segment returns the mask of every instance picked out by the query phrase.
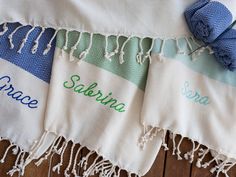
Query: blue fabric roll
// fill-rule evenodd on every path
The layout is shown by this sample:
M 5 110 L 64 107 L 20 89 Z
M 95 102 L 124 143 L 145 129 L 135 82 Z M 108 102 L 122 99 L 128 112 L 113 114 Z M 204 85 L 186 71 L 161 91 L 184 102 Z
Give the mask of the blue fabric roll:
M 198 1 L 190 6 L 191 7 L 188 7 L 184 13 L 185 17 L 186 20 L 188 25 L 191 32 L 193 33 L 194 29 L 192 25 L 191 18 L 195 13 L 195 12 L 204 6 L 210 1 L 208 0 L 200 0 Z
M 202 41 L 208 44 L 212 42 L 230 26 L 233 18 L 231 12 L 224 5 L 220 3 L 215 1 L 204 0 L 200 0 L 188 8 L 185 12 L 185 17 L 190 30 L 197 39 Z
M 211 46 L 213 50 L 217 61 L 225 67 L 225 68 L 231 70 L 229 71 L 234 71 L 236 68 L 236 30 L 234 29 L 230 29 L 230 30 L 224 33 L 221 37 L 211 44 Z

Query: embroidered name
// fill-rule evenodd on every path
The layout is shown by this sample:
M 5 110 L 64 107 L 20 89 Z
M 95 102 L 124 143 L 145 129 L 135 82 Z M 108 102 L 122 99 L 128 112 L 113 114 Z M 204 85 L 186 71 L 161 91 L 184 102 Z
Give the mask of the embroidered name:
M 107 95 L 104 96 L 104 95 L 101 90 L 97 90 L 96 87 L 99 85 L 95 82 L 94 82 L 88 86 L 83 85 L 85 84 L 79 83 L 80 79 L 80 76 L 78 75 L 73 75 L 70 77 L 70 81 L 65 81 L 63 84 L 64 87 L 68 89 L 72 89 L 75 92 L 79 94 L 83 94 L 85 96 L 90 97 L 94 97 L 97 102 L 106 106 L 109 106 L 110 108 L 115 110 L 119 112 L 125 112 L 125 104 L 123 103 L 119 103 L 117 100 L 117 99 L 112 98 L 112 92 L 111 92 Z
M 210 104 L 209 98 L 206 96 L 201 96 L 201 94 L 199 92 L 191 90 L 189 82 L 186 81 L 184 84 L 184 87 L 182 89 L 182 95 L 183 95 L 188 99 L 196 103 L 203 104 L 201 105 L 206 105 Z
M 9 76 L 4 76 L 0 78 L 0 91 L 4 93 L 11 98 L 15 100 L 20 102 L 22 104 L 27 106 L 32 109 L 38 107 L 38 101 L 34 99 L 30 99 L 32 98 L 29 96 L 24 96 L 24 93 L 21 91 L 16 91 L 14 87 L 11 83 L 11 77 Z

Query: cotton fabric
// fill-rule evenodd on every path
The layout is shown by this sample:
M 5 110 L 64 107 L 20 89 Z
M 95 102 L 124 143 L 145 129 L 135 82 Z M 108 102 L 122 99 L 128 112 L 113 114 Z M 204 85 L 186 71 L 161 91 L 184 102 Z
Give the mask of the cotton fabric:
M 85 31 L 95 33 L 100 33 L 104 35 L 116 35 L 118 34 L 128 36 L 130 35 L 142 37 L 165 38 L 172 38 L 181 36 L 190 35 L 189 31 L 186 27 L 185 19 L 182 14 L 187 7 L 197 1 L 195 0 L 184 0 L 152 1 L 154 0 L 146 1 L 136 0 L 134 4 L 132 0 L 126 0 L 122 1 L 118 0 L 114 1 L 104 0 L 98 2 L 90 0 L 86 1 L 62 0 L 53 0 L 49 1 L 45 0 L 36 1 L 24 0 L 20 1 L 16 0 L 10 0 L 6 4 L 4 0 L 1 0 L 0 15 L 1 23 L 8 21 L 13 22 L 19 21 L 23 24 L 28 24 L 49 27 L 67 29 L 71 29 L 79 31 Z M 233 14 L 234 19 L 236 19 L 236 2 L 231 0 L 217 0 L 223 3 Z M 170 23 L 172 27 L 169 27 Z
M 0 15 L 0 22 L 8 21 L 13 22 L 17 21 L 23 24 L 40 25 L 38 26 L 52 27 L 55 29 L 70 29 L 78 31 L 83 31 L 93 33 L 99 33 L 105 35 L 119 35 L 117 34 L 128 36 L 151 37 L 155 38 L 159 37 L 164 38 L 176 37 L 180 36 L 189 35 L 189 31 L 186 27 L 185 19 L 182 15 L 186 7 L 196 1 L 194 0 L 187 0 L 189 1 L 181 0 L 155 1 L 151 0 L 146 2 L 139 0 L 134 2 L 133 0 L 126 0 L 122 1 L 118 0 L 112 1 L 107 0 L 97 1 L 90 0 L 86 1 L 62 0 L 41 0 L 37 1 L 23 0 L 20 1 L 16 0 L 9 0 L 7 4 L 4 0 L 1 0 Z M 172 24 L 172 28 L 169 28 L 169 24 Z

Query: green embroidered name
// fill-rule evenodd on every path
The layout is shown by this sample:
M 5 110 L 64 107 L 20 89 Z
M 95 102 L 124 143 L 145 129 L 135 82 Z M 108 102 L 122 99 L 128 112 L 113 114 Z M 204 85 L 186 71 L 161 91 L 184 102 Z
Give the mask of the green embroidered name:
M 90 97 L 94 97 L 97 102 L 104 105 L 109 106 L 110 108 L 115 110 L 119 112 L 125 112 L 125 104 L 123 103 L 119 103 L 117 100 L 117 99 L 112 98 L 112 92 L 105 96 L 104 95 L 101 90 L 96 90 L 96 89 L 98 85 L 96 82 L 93 83 L 88 86 L 83 85 L 85 84 L 79 83 L 80 79 L 80 76 L 78 75 L 73 75 L 70 77 L 70 81 L 65 81 L 63 84 L 64 87 L 68 89 L 72 89 L 75 93 L 82 94 L 85 96 Z
M 196 103 L 203 104 L 201 105 L 206 105 L 210 104 L 209 99 L 207 96 L 201 96 L 201 94 L 199 92 L 191 90 L 189 82 L 185 81 L 184 86 L 182 89 L 182 95 L 183 95 L 188 99 Z

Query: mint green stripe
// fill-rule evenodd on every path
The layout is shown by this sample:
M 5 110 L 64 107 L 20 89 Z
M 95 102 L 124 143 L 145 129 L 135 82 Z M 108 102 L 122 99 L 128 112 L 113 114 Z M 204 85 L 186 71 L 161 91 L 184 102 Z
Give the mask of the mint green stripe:
M 144 91 L 146 83 L 147 78 L 148 66 L 148 59 L 142 66 L 136 62 L 136 56 L 139 51 L 139 42 L 138 38 L 132 38 L 127 44 L 124 50 L 125 53 L 124 58 L 125 63 L 121 64 L 119 62 L 119 54 L 112 57 L 112 62 L 108 61 L 104 56 L 105 42 L 105 37 L 101 35 L 96 34 L 93 38 L 93 44 L 91 49 L 84 61 L 111 72 L 135 84 L 139 88 Z M 78 58 L 81 52 L 86 49 L 89 43 L 89 34 L 83 33 L 78 49 L 74 52 L 74 56 Z M 68 48 L 67 52 L 69 53 L 71 47 L 75 44 L 79 34 L 78 32 L 69 32 Z M 65 31 L 59 31 L 57 38 L 57 47 L 62 48 L 65 43 Z M 110 36 L 109 39 L 108 51 L 113 51 L 116 47 L 116 36 Z M 151 44 L 151 39 L 143 39 L 144 55 L 146 51 L 147 51 Z M 119 41 L 120 49 L 126 38 L 120 37 Z
M 225 69 L 217 62 L 213 55 L 210 55 L 208 51 L 204 51 L 201 55 L 197 57 L 195 61 L 192 61 L 191 57 L 187 55 L 180 54 L 176 54 L 177 50 L 176 45 L 174 40 L 168 40 L 164 43 L 166 44 L 164 48 L 164 55 L 170 59 L 177 60 L 181 62 L 193 70 L 206 76 L 210 78 L 221 82 L 232 86 L 236 87 L 236 72 L 232 72 Z M 182 49 L 188 53 L 190 52 L 190 51 L 185 40 L 183 39 L 179 40 Z M 153 53 L 159 53 L 161 44 L 161 40 L 156 40 L 153 50 Z M 196 48 L 197 48 L 191 40 L 190 39 L 191 44 Z M 171 73 L 169 74 L 173 74 L 175 73 Z

